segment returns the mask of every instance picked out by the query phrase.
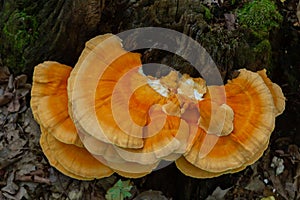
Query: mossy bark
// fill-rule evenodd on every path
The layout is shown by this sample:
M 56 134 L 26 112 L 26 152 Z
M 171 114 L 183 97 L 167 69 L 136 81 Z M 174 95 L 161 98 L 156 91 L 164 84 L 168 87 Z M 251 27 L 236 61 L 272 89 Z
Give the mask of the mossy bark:
M 104 2 L 96 0 L 89 0 L 85 1 L 77 0 L 72 1 L 68 0 L 43 0 L 34 2 L 23 0 L 13 0 L 9 1 L 1 1 L 0 8 L 0 31 L 1 44 L 0 51 L 3 64 L 8 66 L 14 73 L 26 72 L 31 73 L 34 66 L 39 63 L 45 60 L 55 60 L 70 65 L 74 65 L 83 47 L 86 40 L 98 34 L 102 11 L 104 6 Z
M 42 0 L 33 3 L 25 0 L 12 0 L 10 1 L 1 1 L 0 8 L 0 43 L 1 41 L 0 53 L 3 64 L 8 66 L 15 73 L 25 72 L 31 75 L 33 67 L 37 64 L 46 60 L 54 60 L 69 65 L 74 66 L 83 48 L 86 41 L 96 35 L 108 32 L 117 33 L 123 30 L 139 27 L 154 26 L 169 28 L 185 33 L 195 39 L 203 45 L 211 55 L 217 64 L 222 74 L 224 79 L 229 78 L 233 69 L 245 67 L 255 70 L 260 67 L 264 67 L 270 64 L 268 59 L 270 54 L 269 50 L 260 52 L 256 51 L 252 41 L 247 41 L 248 33 L 242 29 L 228 30 L 224 24 L 220 23 L 217 27 L 213 25 L 215 21 L 224 18 L 224 9 L 216 7 L 210 7 L 201 3 L 200 1 L 184 0 L 159 1 L 157 0 L 142 0 L 138 1 L 118 0 L 113 1 L 103 0 L 89 0 L 85 1 L 79 0 Z M 186 68 L 188 73 L 193 73 L 192 67 L 187 67 L 187 63 L 177 63 L 175 58 L 171 64 L 176 68 Z M 21 32 L 23 35 L 15 37 L 9 37 L 9 35 L 14 36 Z M 263 59 L 258 59 L 261 57 L 268 57 Z M 24 21 L 24 16 L 28 19 Z M 9 33 L 7 30 L 9 26 Z

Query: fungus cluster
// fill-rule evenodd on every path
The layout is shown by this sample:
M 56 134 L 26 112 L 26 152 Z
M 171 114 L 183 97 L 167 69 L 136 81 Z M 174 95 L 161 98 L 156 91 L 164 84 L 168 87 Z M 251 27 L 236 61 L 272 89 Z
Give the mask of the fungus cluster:
M 125 51 L 122 47 L 121 41 L 118 37 L 111 34 L 94 37 L 87 44 L 74 68 L 56 62 L 48 61 L 37 65 L 34 70 L 31 97 L 31 107 L 36 121 L 40 124 L 41 132 L 40 145 L 50 164 L 66 175 L 78 179 L 87 180 L 109 176 L 115 172 L 124 177 L 139 178 L 149 173 L 165 162 L 176 161 L 176 166 L 186 175 L 199 178 L 206 178 L 239 171 L 258 160 L 268 145 L 269 138 L 274 128 L 275 117 L 283 112 L 285 105 L 285 99 L 279 86 L 271 82 L 264 70 L 255 73 L 243 69 L 239 70 L 239 75 L 224 86 L 207 86 L 205 80 L 196 78 L 174 71 L 163 77 L 159 78 L 148 76 L 143 73 L 140 54 Z

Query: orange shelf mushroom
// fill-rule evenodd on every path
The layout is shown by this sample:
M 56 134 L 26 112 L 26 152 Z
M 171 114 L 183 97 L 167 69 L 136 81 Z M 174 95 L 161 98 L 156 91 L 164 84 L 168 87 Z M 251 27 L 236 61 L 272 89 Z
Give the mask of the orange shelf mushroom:
M 266 71 L 265 69 L 257 72 L 262 78 L 269 89 L 273 97 L 275 108 L 275 115 L 277 116 L 283 113 L 283 112 L 285 108 L 285 100 L 286 100 L 283 94 L 281 89 L 278 85 L 274 83 L 267 77 Z
M 181 154 L 185 152 L 185 147 L 189 136 L 188 126 L 186 122 L 180 118 L 180 103 L 175 94 L 160 93 L 156 90 L 162 89 L 163 84 L 167 87 L 174 87 L 177 83 L 178 73 L 174 71 L 162 79 L 158 80 L 153 77 L 147 77 L 141 70 L 141 62 L 139 54 L 127 52 L 123 49 L 119 38 L 110 34 L 106 34 L 92 39 L 86 43 L 86 46 L 70 76 L 68 84 L 69 107 L 72 108 L 71 116 L 81 136 L 83 144 L 93 155 L 112 168 L 119 174 L 138 172 L 140 174 L 150 173 L 158 165 L 161 160 L 175 160 Z M 159 88 L 151 87 L 154 83 Z M 166 87 L 164 91 L 169 91 Z M 162 84 L 158 85 L 159 80 Z M 88 76 L 89 82 L 86 82 Z
M 241 69 L 238 77 L 228 82 L 225 86 L 226 99 L 219 100 L 223 98 L 210 99 L 209 92 L 204 96 L 204 100 L 199 102 L 200 117 L 198 131 L 194 139 L 191 149 L 184 154 L 184 156 L 176 161 L 177 167 L 185 174 L 193 177 L 202 178 L 214 177 L 227 173 L 233 173 L 241 170 L 250 165 L 259 159 L 268 145 L 270 136 L 274 128 L 275 122 L 275 116 L 284 109 L 283 103 L 284 99 L 281 89 L 273 93 L 272 87 L 278 89 L 276 85 L 266 78 L 265 72 L 256 73 Z M 213 131 L 217 121 L 224 123 L 223 130 L 217 128 L 217 132 L 208 133 L 211 128 Z M 221 86 L 209 86 L 208 91 L 219 90 Z M 218 112 L 225 104 L 229 111 L 222 111 L 223 115 Z M 213 104 L 218 104 L 215 111 L 211 108 Z
M 82 180 L 88 180 L 110 176 L 113 172 L 110 168 L 102 164 L 89 153 L 83 146 L 76 129 L 68 113 L 67 84 L 67 80 L 72 69 L 71 67 L 55 62 L 51 62 L 47 61 L 35 67 L 33 78 L 33 82 L 31 94 L 31 107 L 35 118 L 40 125 L 42 134 L 41 133 L 40 143 L 43 150 L 51 165 L 53 166 L 63 173 L 71 177 Z
M 285 99 L 279 86 L 271 82 L 264 70 L 256 73 L 241 69 L 239 75 L 224 86 L 207 86 L 205 80 L 196 78 L 174 71 L 160 78 L 145 75 L 143 72 L 140 54 L 128 52 L 122 48 L 121 39 L 111 34 L 105 34 L 94 38 L 88 41 L 74 69 L 56 62 L 45 62 L 35 67 L 33 82 L 31 105 L 35 119 L 40 124 L 42 132 L 40 144 L 51 165 L 70 177 L 86 180 L 108 176 L 115 172 L 124 177 L 135 178 L 145 176 L 158 167 L 162 161 L 175 161 L 178 168 L 186 175 L 199 178 L 207 178 L 240 171 L 260 158 L 267 146 L 275 124 L 275 117 L 283 112 L 285 105 Z
M 68 66 L 55 62 L 48 61 L 40 64 L 34 68 L 33 81 L 31 95 L 31 105 L 32 111 L 36 120 L 43 128 L 49 132 L 58 140 L 64 143 L 69 144 L 73 144 L 79 146 L 83 146 L 78 135 L 75 127 L 72 121 L 69 116 L 68 110 L 67 87 L 67 81 L 72 68 Z
M 42 127 L 42 134 L 40 139 L 40 143 L 45 154 L 49 160 L 50 164 L 56 167 L 60 171 L 65 174 L 73 178 L 84 180 L 91 180 L 97 178 L 101 178 L 109 176 L 113 174 L 113 170 L 106 166 L 101 163 L 88 152 L 85 148 L 81 148 L 75 145 L 70 144 L 66 144 L 59 141 L 45 130 Z

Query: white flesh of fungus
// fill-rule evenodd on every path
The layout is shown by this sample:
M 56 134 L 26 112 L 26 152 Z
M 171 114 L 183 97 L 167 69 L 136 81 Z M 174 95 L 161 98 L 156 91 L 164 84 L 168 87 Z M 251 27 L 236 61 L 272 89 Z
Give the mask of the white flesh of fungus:
M 179 87 L 177 89 L 177 93 L 188 97 L 194 100 L 203 100 L 203 98 L 202 98 L 204 94 L 200 93 L 195 87 L 197 83 L 195 83 L 193 79 L 189 77 L 190 78 L 181 79 L 179 73 L 177 73 L 178 77 L 178 83 Z M 145 75 L 142 69 L 142 67 L 139 68 L 139 73 L 147 77 L 147 82 L 151 88 L 152 88 L 161 95 L 165 97 L 169 97 L 170 93 L 170 89 L 165 85 L 161 83 L 160 79 L 154 78 L 155 77 Z

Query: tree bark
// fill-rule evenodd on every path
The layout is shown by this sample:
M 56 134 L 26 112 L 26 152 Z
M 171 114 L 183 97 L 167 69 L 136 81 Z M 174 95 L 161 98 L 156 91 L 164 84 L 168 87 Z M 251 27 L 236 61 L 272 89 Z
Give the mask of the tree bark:
M 29 1 L 11 0 L 13 1 L 1 1 L 1 12 L 0 16 L 1 22 L 1 45 L 1 54 L 2 62 L 11 69 L 13 69 L 13 73 L 19 73 L 23 71 L 30 73 L 35 65 L 46 60 L 53 60 L 73 66 L 84 47 L 85 41 L 98 34 L 102 11 L 104 7 L 104 1 L 92 0 L 80 1 L 82 0 L 50 0 L 48 1 L 44 0 L 38 1 L 33 3 Z M 18 32 L 24 33 L 17 36 Z M 9 37 L 12 35 L 18 37 Z M 9 56 L 10 53 L 14 56 Z
M 0 48 L 0 53 L 3 64 L 8 66 L 15 73 L 25 72 L 31 75 L 33 67 L 37 64 L 46 60 L 54 60 L 74 67 L 86 41 L 97 35 L 109 32 L 116 33 L 126 30 L 139 27 L 156 26 L 168 28 L 184 33 L 201 43 L 211 55 L 217 64 L 224 79 L 230 77 L 232 70 L 241 66 L 255 70 L 259 66 L 266 64 L 269 57 L 268 53 L 257 55 L 251 48 L 245 39 L 248 33 L 243 31 L 235 30 L 233 31 L 229 30 L 220 22 L 220 27 L 211 27 L 212 20 L 224 20 L 222 14 L 225 11 L 220 8 L 211 7 L 209 12 L 208 6 L 203 5 L 202 1 L 184 0 L 165 0 L 161 1 L 155 0 L 141 0 L 137 1 L 121 0 L 110 1 L 108 0 L 89 0 L 85 1 L 81 0 L 42 0 L 34 3 L 24 0 L 2 0 L 0 4 L 0 27 L 2 31 L 0 33 L 0 41 L 2 45 Z M 186 72 L 194 73 L 188 63 L 177 62 L 175 57 L 171 63 L 174 68 L 186 68 Z M 19 32 L 23 33 L 17 37 L 9 37 L 15 35 Z M 229 43 L 233 40 L 238 41 L 233 44 Z M 6 27 L 11 27 L 10 29 L 5 31 Z M 256 59 L 258 55 L 262 59 Z

